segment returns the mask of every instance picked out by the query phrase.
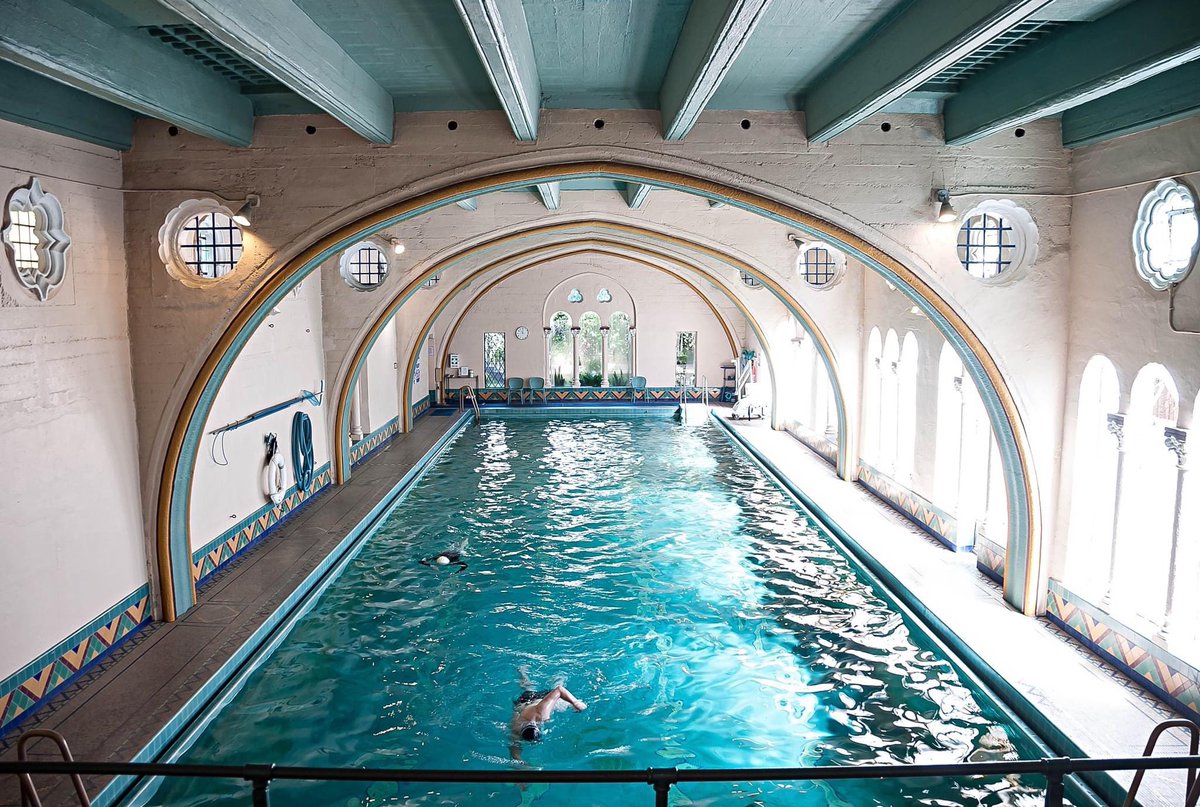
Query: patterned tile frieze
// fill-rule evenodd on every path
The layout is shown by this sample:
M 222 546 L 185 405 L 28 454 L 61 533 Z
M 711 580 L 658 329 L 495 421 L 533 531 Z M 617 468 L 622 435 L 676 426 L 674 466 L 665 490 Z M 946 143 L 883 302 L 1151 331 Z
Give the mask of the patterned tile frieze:
M 306 490 L 301 491 L 292 486 L 287 490 L 281 503 L 277 505 L 269 502 L 206 545 L 192 554 L 192 575 L 197 584 L 260 538 L 288 515 L 308 501 L 323 489 L 332 483 L 332 471 L 329 463 L 325 463 L 314 473 L 312 481 Z
M 608 402 L 677 404 L 679 392 L 677 387 L 660 387 L 637 390 L 626 387 L 602 388 L 547 388 L 531 400 L 533 404 L 542 403 L 543 393 L 546 403 L 561 404 Z M 508 403 L 508 391 L 503 389 L 486 389 L 477 391 L 478 400 L 482 403 Z M 703 398 L 703 388 L 690 388 L 685 391 L 685 402 L 701 402 Z M 460 393 L 459 389 L 447 389 L 445 393 L 447 404 L 457 405 Z M 708 391 L 710 402 L 717 402 L 721 391 L 719 387 L 710 387 Z
M 838 449 L 837 445 L 824 437 L 816 434 L 796 424 L 790 424 L 787 428 L 788 433 L 823 459 L 836 467 L 837 463 Z
M 76 678 L 87 668 L 120 644 L 136 630 L 151 619 L 148 583 L 143 585 L 71 636 L 0 683 L 0 735 L 10 728 L 24 716 L 50 699 L 52 695 Z
M 970 548 L 970 544 L 958 545 L 957 520 L 927 500 L 864 462 L 860 460 L 858 474 L 859 482 L 876 496 L 890 505 L 948 547 L 957 551 Z
M 350 452 L 350 458 L 352 466 L 364 460 L 367 456 L 390 440 L 399 432 L 399 417 L 394 417 L 383 426 L 367 435 L 361 440 L 353 445 Z
M 429 410 L 431 406 L 431 395 L 420 399 L 411 406 L 411 413 L 414 421 Z
M 1200 671 L 1067 589 L 1058 581 L 1050 579 L 1047 606 L 1047 617 L 1089 648 L 1122 671 L 1135 682 L 1194 720 L 1200 720 Z
M 997 582 L 1002 584 L 1005 571 L 1005 547 L 994 542 L 982 535 L 976 534 L 974 538 L 974 547 L 977 568 L 981 573 Z

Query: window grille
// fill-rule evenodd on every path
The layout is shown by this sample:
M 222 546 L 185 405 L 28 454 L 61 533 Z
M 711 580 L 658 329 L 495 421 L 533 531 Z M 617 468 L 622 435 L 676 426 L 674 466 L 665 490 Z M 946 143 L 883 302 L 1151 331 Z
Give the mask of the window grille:
M 835 279 L 837 272 L 837 266 L 829 249 L 822 247 L 814 247 L 807 250 L 803 255 L 801 274 L 802 279 L 808 284 L 815 287 L 822 287 L 829 284 Z
M 1010 267 L 1016 247 L 1013 228 L 1005 218 L 993 213 L 981 212 L 966 219 L 959 232 L 958 243 L 959 260 L 968 273 L 979 279 L 987 280 L 998 276 Z
M 742 283 L 749 288 L 762 288 L 762 283 L 755 276 L 745 271 L 740 271 L 739 276 Z
M 220 212 L 214 211 L 193 216 L 187 220 L 179 232 L 178 249 L 184 263 L 190 272 L 201 278 L 211 279 L 220 278 L 232 271 L 240 259 L 243 249 L 241 230 L 230 217 Z
M 1189 188 L 1171 180 L 1161 182 L 1144 197 L 1139 209 L 1137 223 L 1132 234 L 1137 273 L 1155 289 L 1164 290 L 1184 279 L 1195 262 L 1199 231 L 1195 198 Z
M 505 350 L 505 334 L 501 332 L 484 332 L 484 374 L 485 388 L 494 388 L 503 389 L 506 385 Z
M 34 211 L 11 208 L 10 213 L 11 228 L 8 234 L 8 240 L 13 252 L 13 258 L 17 269 L 33 272 L 37 270 L 39 266 L 37 251 L 39 243 L 36 225 L 36 215 Z
M 371 287 L 379 285 L 387 275 L 387 261 L 381 249 L 369 244 L 358 247 L 351 257 L 349 264 L 349 271 L 352 277 L 362 286 Z

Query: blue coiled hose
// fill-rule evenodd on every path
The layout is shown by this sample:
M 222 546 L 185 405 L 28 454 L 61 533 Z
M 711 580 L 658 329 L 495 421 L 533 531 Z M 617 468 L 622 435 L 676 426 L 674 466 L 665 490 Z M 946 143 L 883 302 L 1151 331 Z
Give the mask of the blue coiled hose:
M 314 469 L 314 456 L 312 438 L 312 427 L 310 418 L 303 412 L 297 412 L 294 416 L 292 426 L 292 452 L 293 470 L 297 490 L 306 492 L 312 480 Z

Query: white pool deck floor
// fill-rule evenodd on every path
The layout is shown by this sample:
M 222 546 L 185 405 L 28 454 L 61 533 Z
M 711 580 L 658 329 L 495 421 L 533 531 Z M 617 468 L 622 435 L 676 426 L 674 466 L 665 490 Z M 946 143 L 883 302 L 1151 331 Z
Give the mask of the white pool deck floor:
M 721 417 L 825 510 L 826 514 L 890 571 L 929 610 L 1012 685 L 1091 758 L 1140 757 L 1150 732 L 1160 721 L 1179 716 L 1081 646 L 1070 641 L 1045 619 L 1028 618 L 1004 604 L 999 587 L 976 570 L 974 554 L 952 552 L 857 484 L 839 480 L 833 467 L 788 433 L 771 429 L 765 421 L 728 420 L 728 410 L 716 410 Z M 1186 778 L 1183 771 L 1159 772 L 1147 772 L 1137 798 L 1146 807 L 1183 805 Z M 1185 755 L 1188 747 L 1170 731 L 1159 742 L 1157 755 Z M 1126 787 L 1133 774 L 1116 772 L 1113 776 Z

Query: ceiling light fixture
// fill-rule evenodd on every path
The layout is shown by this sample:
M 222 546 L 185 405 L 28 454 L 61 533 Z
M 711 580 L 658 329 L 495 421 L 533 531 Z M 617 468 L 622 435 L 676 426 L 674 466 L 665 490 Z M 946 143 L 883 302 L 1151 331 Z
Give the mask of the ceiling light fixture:
M 951 204 L 951 197 L 950 192 L 946 189 L 940 189 L 935 191 L 934 200 L 939 206 L 936 217 L 936 221 L 940 223 L 947 223 L 955 221 L 959 216 Z
M 246 228 L 250 227 L 252 223 L 252 209 L 259 205 L 260 197 L 255 194 L 248 194 L 245 200 L 234 213 L 231 220 L 241 227 Z

